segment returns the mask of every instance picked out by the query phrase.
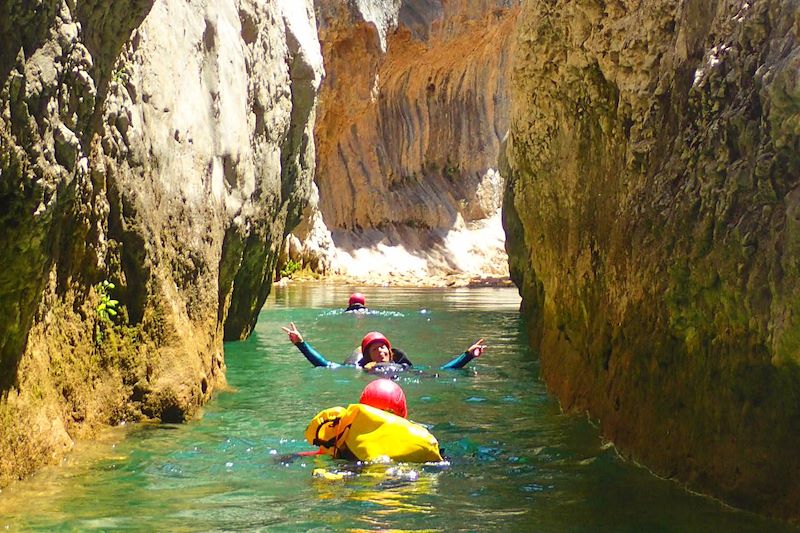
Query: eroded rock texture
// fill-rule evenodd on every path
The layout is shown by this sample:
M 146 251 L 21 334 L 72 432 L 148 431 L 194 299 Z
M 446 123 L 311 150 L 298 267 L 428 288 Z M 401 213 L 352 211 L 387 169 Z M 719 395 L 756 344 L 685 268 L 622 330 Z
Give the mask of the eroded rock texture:
M 311 127 L 322 68 L 311 5 L 297 0 L 200 2 L 136 0 L 120 1 L 4 2 L 0 7 L 0 225 L 0 474 L 0 486 L 56 458 L 78 437 L 106 424 L 145 417 L 177 422 L 191 416 L 224 381 L 223 339 L 247 336 L 269 291 L 278 250 L 288 229 L 296 224 L 310 192 L 314 148 Z M 119 302 L 116 315 L 103 320 L 99 284 L 106 279 L 116 286 L 105 293 Z
M 657 471 L 737 506 L 800 520 L 800 281 L 800 145 L 800 61 L 798 1 L 764 1 L 532 0 L 524 2 L 514 67 L 512 122 L 508 153 L 509 173 L 505 217 L 512 274 L 520 287 L 546 381 L 567 409 L 588 410 L 620 449 Z
M 347 252 L 386 243 L 430 255 L 449 229 L 489 218 L 499 207 L 503 182 L 495 169 L 499 147 L 508 125 L 508 87 L 513 29 L 519 1 L 497 0 L 442 2 L 438 0 L 413 0 L 377 2 L 350 1 L 342 2 L 315 2 L 326 72 L 315 131 L 318 163 L 316 181 L 319 188 L 319 210 L 326 226 L 333 234 L 333 245 Z M 324 234 L 318 219 L 297 232 Z M 437 263 L 445 267 L 452 258 L 446 253 Z

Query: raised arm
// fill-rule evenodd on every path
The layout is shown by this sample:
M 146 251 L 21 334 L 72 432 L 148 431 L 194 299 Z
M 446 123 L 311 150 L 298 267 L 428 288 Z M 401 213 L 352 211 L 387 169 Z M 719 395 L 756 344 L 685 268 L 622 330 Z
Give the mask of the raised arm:
M 473 344 L 464 352 L 439 368 L 444 369 L 457 369 L 462 368 L 468 364 L 468 363 L 482 354 L 486 347 L 483 337 Z
M 336 363 L 330 362 L 310 345 L 304 341 L 302 336 L 294 323 L 292 321 L 288 327 L 282 327 L 282 330 L 287 333 L 289 340 L 293 343 L 312 365 L 326 367 L 334 367 L 341 366 Z
M 289 339 L 292 343 L 296 345 L 300 343 L 304 342 L 303 338 L 296 326 L 292 321 L 288 327 L 282 327 L 282 330 L 288 334 Z

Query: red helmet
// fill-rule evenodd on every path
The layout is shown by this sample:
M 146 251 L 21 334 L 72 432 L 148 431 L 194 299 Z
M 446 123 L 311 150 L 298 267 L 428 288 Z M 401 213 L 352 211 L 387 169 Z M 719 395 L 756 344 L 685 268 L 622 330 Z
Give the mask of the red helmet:
M 362 352 L 363 356 L 368 358 L 368 346 L 376 342 L 382 342 L 386 344 L 390 351 L 392 350 L 391 345 L 389 341 L 383 334 L 379 332 L 374 331 L 366 334 L 363 338 L 361 344 Z
M 365 298 L 365 296 L 361 293 L 356 292 L 358 293 L 353 293 L 349 298 L 349 305 L 352 305 L 357 303 L 362 305 L 366 305 Z
M 407 407 L 405 395 L 401 387 L 391 379 L 381 378 L 371 382 L 363 389 L 359 402 L 386 411 L 405 418 L 407 417 Z

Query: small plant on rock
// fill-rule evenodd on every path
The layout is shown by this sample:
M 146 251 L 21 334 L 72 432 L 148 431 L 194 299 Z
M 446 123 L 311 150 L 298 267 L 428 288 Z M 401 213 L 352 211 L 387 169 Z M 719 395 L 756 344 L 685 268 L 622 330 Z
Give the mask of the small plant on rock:
M 286 277 L 291 278 L 293 274 L 301 270 L 302 268 L 302 263 L 299 261 L 294 261 L 289 259 L 282 269 L 280 271 L 280 277 L 282 278 Z
M 95 325 L 95 340 L 97 344 L 103 343 L 104 333 L 103 335 L 104 328 L 113 326 L 115 317 L 119 314 L 117 309 L 119 304 L 118 300 L 112 298 L 109 291 L 115 289 L 115 285 L 111 282 L 105 280 L 96 286 L 97 293 L 101 297 L 96 309 L 98 320 Z
M 460 164 L 455 164 L 448 158 L 446 163 L 443 168 L 443 172 L 446 179 L 452 183 L 456 181 L 459 177 L 461 172 L 460 168 Z
M 130 78 L 130 73 L 128 65 L 123 65 L 112 71 L 112 81 L 122 85 L 127 84 Z

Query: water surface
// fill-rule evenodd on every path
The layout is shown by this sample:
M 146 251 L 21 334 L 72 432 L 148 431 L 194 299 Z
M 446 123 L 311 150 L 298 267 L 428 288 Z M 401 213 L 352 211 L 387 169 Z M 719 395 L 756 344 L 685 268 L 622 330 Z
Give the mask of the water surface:
M 230 391 L 219 393 L 198 420 L 182 425 L 132 425 L 112 430 L 98 442 L 81 446 L 61 467 L 48 469 L 29 480 L 13 485 L 0 494 L 0 529 L 31 531 L 335 531 L 372 530 L 437 531 L 699 531 L 781 531 L 789 528 L 693 494 L 620 459 L 584 416 L 563 414 L 538 377 L 538 363 L 529 351 L 518 312 L 519 299 L 515 289 L 439 289 L 363 288 L 373 312 L 365 315 L 342 314 L 351 286 L 300 285 L 274 290 L 250 339 L 225 345 Z M 352 466 L 322 456 L 281 462 L 283 455 L 312 449 L 302 438 L 306 424 L 320 409 L 356 402 L 361 389 L 374 377 L 352 368 L 328 369 L 311 367 L 279 328 L 293 320 L 309 342 L 333 361 L 343 360 L 368 330 L 380 330 L 419 367 L 399 377 L 409 402 L 409 418 L 427 425 L 445 450 L 449 466 L 375 465 L 336 482 L 312 476 L 313 470 L 350 471 Z M 464 370 L 440 371 L 435 368 L 482 336 L 490 349 Z

